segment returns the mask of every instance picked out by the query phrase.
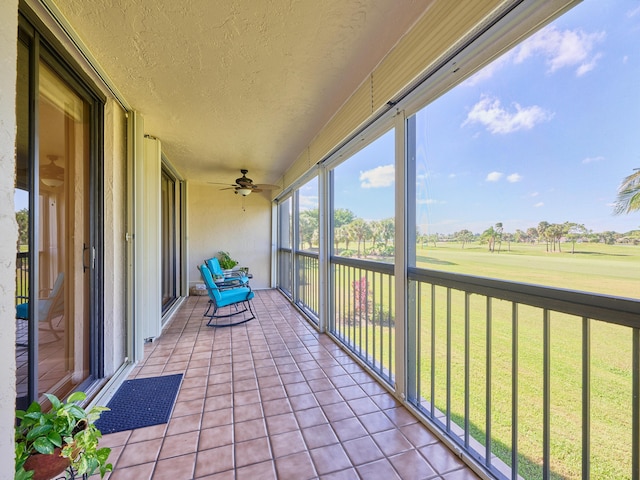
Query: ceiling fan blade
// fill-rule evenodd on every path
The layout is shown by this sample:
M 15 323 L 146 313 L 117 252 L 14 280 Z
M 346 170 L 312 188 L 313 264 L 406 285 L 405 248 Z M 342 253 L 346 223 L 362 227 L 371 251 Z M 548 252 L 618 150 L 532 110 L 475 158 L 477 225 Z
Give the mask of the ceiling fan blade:
M 267 190 L 273 190 L 282 188 L 278 185 L 268 184 L 254 184 L 252 179 L 247 177 L 248 170 L 241 169 L 242 177 L 237 178 L 234 184 L 227 184 L 215 182 L 208 182 L 208 183 L 220 185 L 224 185 L 227 187 L 219 190 L 234 190 L 237 194 L 239 189 L 248 189 L 252 192 L 261 192 Z

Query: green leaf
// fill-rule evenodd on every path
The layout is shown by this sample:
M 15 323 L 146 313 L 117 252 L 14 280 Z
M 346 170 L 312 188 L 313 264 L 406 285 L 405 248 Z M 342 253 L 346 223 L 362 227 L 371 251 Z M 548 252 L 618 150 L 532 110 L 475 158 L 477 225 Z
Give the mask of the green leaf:
M 109 464 L 103 465 L 101 465 L 100 470 L 101 479 L 105 475 L 107 471 L 111 471 L 113 470 L 113 466 L 110 462 Z
M 60 434 L 56 431 L 51 431 L 47 436 L 47 437 L 55 446 L 60 447 L 62 446 L 62 438 Z
M 47 436 L 47 434 L 54 428 L 50 425 L 37 425 L 27 433 L 26 438 L 28 441 L 33 440 L 39 437 Z
M 24 415 L 24 419 L 30 419 L 35 421 L 37 424 L 43 416 L 43 414 L 42 413 L 38 411 L 39 412 L 31 412 Z
M 104 447 L 97 450 L 96 455 L 100 463 L 103 463 L 107 461 L 109 456 L 111 452 L 111 449 L 107 447 Z
M 73 405 L 69 406 L 68 411 L 74 418 L 79 419 L 85 418 L 86 416 L 85 410 L 76 405 Z
M 44 437 L 39 437 L 34 441 L 33 446 L 38 453 L 46 454 L 50 454 L 54 452 L 54 445 L 50 442 L 48 438 Z
M 87 413 L 87 418 L 90 424 L 98 420 L 103 412 L 105 411 L 109 411 L 110 409 L 106 407 L 100 406 L 93 406 Z
M 46 396 L 51 403 L 54 410 L 58 410 L 62 405 L 61 401 L 54 395 L 53 394 L 45 393 L 44 395 Z
M 67 403 L 71 403 L 80 402 L 86 399 L 86 393 L 85 393 L 81 391 L 76 391 L 69 396 L 67 400 Z
M 15 475 L 14 480 L 30 480 L 32 479 L 34 475 L 34 471 L 26 471 L 21 467 L 16 471 Z
M 34 401 L 34 402 L 31 403 L 27 410 L 27 413 L 37 412 L 41 412 L 42 411 L 41 407 L 39 403 Z
M 76 450 L 76 446 L 71 443 L 66 443 L 62 449 L 61 454 L 61 456 L 68 458 L 71 458 L 74 453 L 75 448 Z

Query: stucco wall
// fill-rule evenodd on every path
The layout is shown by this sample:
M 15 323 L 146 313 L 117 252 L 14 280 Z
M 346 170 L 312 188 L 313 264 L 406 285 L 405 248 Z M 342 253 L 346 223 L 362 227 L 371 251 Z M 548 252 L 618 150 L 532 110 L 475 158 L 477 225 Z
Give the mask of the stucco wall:
M 200 183 L 188 183 L 188 190 L 188 278 L 190 286 L 201 282 L 197 267 L 204 259 L 216 256 L 219 251 L 228 251 L 232 258 L 239 261 L 239 266 L 248 266 L 253 276 L 251 285 L 254 289 L 270 287 L 271 228 L 271 202 L 265 193 L 253 193 L 244 199 L 230 190 L 220 191 L 220 186 Z
M 14 464 L 14 453 L 13 432 L 16 390 L 15 392 L 15 268 L 17 233 L 14 209 L 15 136 L 16 132 L 15 106 L 17 45 L 17 0 L 3 0 L 0 4 L 0 87 L 0 171 L 4 173 L 0 177 L 0 230 L 3 236 L 0 245 L 0 315 L 2 319 L 0 333 L 0 408 L 0 480 L 13 478 L 13 468 L 7 468 Z

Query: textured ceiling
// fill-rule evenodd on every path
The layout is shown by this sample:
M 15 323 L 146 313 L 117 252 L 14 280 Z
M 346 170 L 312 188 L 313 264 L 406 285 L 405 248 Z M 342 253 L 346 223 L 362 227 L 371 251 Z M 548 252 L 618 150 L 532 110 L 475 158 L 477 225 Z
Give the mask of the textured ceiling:
M 187 180 L 229 182 L 236 178 L 240 168 L 248 168 L 251 176 L 257 183 L 275 183 L 334 113 L 427 8 L 431 0 L 53 0 L 129 104 L 144 116 L 145 132 L 161 139 L 165 154 Z

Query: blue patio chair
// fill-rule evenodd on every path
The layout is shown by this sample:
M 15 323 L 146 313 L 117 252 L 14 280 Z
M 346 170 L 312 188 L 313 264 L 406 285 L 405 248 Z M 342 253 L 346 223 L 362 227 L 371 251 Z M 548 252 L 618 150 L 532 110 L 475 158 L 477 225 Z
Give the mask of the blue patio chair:
M 237 325 L 247 322 L 255 318 L 250 301 L 255 295 L 249 286 L 238 286 L 240 287 L 225 290 L 221 290 L 215 282 L 211 272 L 206 264 L 201 264 L 199 268 L 209 296 L 209 305 L 204 315 L 210 318 L 206 326 L 217 327 L 223 327 Z M 226 322 L 218 323 L 218 319 L 229 319 Z M 229 307 L 225 310 L 229 313 L 219 313 L 225 307 Z M 243 315 L 248 311 L 250 316 Z M 234 320 L 235 316 L 240 316 Z
M 63 293 L 64 289 L 64 273 L 60 272 L 57 277 L 53 287 L 46 297 L 39 298 L 37 303 L 39 323 L 45 323 L 49 324 L 43 330 L 52 332 L 56 340 L 61 338 L 59 332 L 60 330 L 55 328 L 53 320 L 58 318 L 64 314 L 64 297 Z M 16 305 L 16 319 L 25 320 L 29 320 L 29 302 L 27 302 Z M 45 292 L 41 292 L 42 296 Z
M 212 274 L 215 282 L 221 290 L 238 287 L 239 286 L 248 286 L 249 278 L 241 271 L 230 271 L 225 272 L 221 267 L 218 258 L 214 257 L 204 261 Z

